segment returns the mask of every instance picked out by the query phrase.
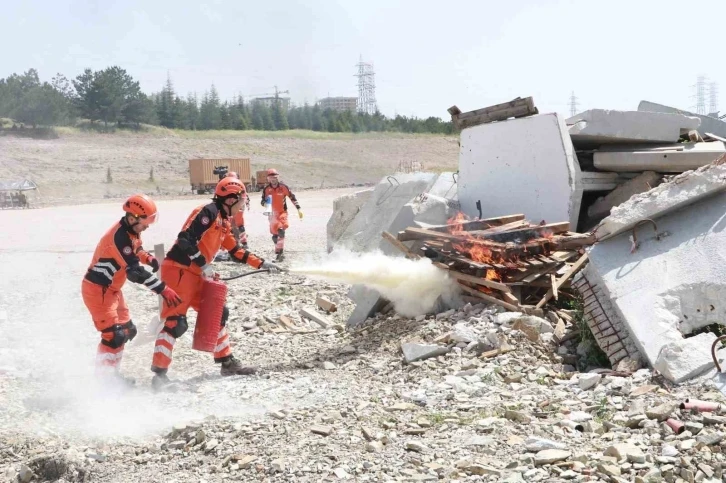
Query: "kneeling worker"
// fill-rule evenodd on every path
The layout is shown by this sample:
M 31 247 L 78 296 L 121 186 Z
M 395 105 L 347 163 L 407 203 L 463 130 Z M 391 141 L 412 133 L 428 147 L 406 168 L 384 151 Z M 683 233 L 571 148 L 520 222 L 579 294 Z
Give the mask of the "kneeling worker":
M 164 298 L 167 307 L 171 307 L 182 302 L 175 291 L 159 280 L 155 274 L 159 269 L 159 262 L 151 255 L 143 249 L 140 234 L 157 220 L 157 209 L 155 203 L 147 195 L 133 195 L 123 204 L 124 216 L 107 231 L 98 244 L 82 283 L 82 298 L 91 315 L 96 328 L 101 334 L 101 340 L 97 348 L 96 365 L 99 373 L 108 372 L 112 375 L 120 378 L 118 371 L 125 344 L 136 336 L 137 330 L 132 320 L 121 289 L 127 280 L 143 285 Z M 141 266 L 141 262 L 151 267 L 154 273 L 151 273 Z M 131 379 L 124 382 L 132 383 Z
M 246 192 L 243 182 L 233 177 L 224 177 L 217 185 L 212 203 L 197 207 L 187 219 L 176 241 L 165 257 L 161 267 L 161 279 L 180 294 L 183 302 L 177 306 L 163 308 L 164 327 L 156 339 L 151 370 L 155 373 L 152 382 L 154 388 L 161 388 L 170 383 L 166 373 L 172 361 L 172 352 L 177 338 L 184 334 L 188 328 L 186 313 L 190 307 L 198 312 L 200 306 L 203 277 L 214 277 L 214 272 L 210 265 L 221 246 L 228 251 L 232 260 L 258 268 L 268 269 L 272 272 L 279 272 L 279 267 L 256 256 L 240 247 L 232 235 L 230 221 L 241 207 Z M 256 368 L 244 366 L 232 355 L 228 333 L 225 326 L 230 312 L 225 305 L 221 323 L 221 327 L 214 353 L 214 361 L 221 364 L 221 374 L 225 376 L 254 374 Z

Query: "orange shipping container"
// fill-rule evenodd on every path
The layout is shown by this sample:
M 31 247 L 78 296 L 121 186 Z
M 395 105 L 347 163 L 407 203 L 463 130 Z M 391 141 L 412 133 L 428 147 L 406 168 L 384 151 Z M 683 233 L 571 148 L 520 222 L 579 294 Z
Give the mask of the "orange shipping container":
M 227 172 L 233 171 L 237 173 L 239 177 L 251 191 L 252 185 L 250 158 L 227 158 L 225 159 L 189 159 L 189 165 L 190 181 L 192 190 L 196 190 L 200 195 L 206 192 L 211 192 L 219 181 L 220 177 L 215 172 L 215 168 L 227 168 Z

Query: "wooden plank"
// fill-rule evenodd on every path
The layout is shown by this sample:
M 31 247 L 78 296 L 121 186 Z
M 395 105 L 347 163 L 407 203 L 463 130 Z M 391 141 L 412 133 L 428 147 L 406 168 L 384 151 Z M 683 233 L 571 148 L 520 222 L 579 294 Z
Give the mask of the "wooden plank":
M 505 308 L 510 311 L 514 312 L 519 311 L 519 307 L 513 305 L 509 303 L 496 298 L 485 294 L 477 290 L 467 286 L 460 283 L 459 285 L 462 290 L 483 300 L 493 304 L 499 305 Z
M 298 327 L 293 323 L 292 319 L 284 315 L 281 315 L 278 320 L 278 323 L 284 327 L 285 328 L 291 331 L 297 331 Z
M 570 225 L 569 222 L 562 222 L 560 223 L 556 223 L 527 227 L 514 230 L 510 230 L 506 232 L 487 235 L 483 235 L 484 237 L 494 241 L 501 242 L 513 240 L 516 238 L 522 238 L 524 242 L 534 238 L 546 237 L 546 236 L 569 232 Z
M 506 216 L 490 218 L 478 220 L 471 220 L 459 223 L 455 223 L 444 225 L 429 226 L 428 229 L 441 232 L 450 232 L 453 230 L 461 230 L 466 231 L 481 230 L 504 225 L 517 221 L 525 220 L 525 214 L 516 214 Z
M 560 289 L 561 284 L 568 280 L 587 262 L 588 258 L 587 252 L 580 257 L 576 263 L 572 265 L 565 275 L 558 280 L 557 281 L 554 287 L 549 290 L 536 306 L 536 308 L 540 308 L 544 306 L 550 299 L 554 294 L 554 290 Z
M 336 304 L 326 298 L 321 296 L 316 298 L 316 305 L 321 309 L 329 313 L 338 311 Z
M 460 242 L 465 240 L 464 236 L 458 236 L 448 233 L 427 229 L 415 228 L 411 227 L 403 231 L 399 232 L 396 238 L 402 242 L 414 240 L 426 240 L 430 239 L 442 241 L 451 241 Z M 494 227 L 484 230 L 478 230 L 466 232 L 474 236 L 484 236 L 492 234 L 530 226 L 526 221 L 516 221 L 503 225 Z
M 558 301 L 558 291 L 557 280 L 555 274 L 550 274 L 551 283 L 552 287 L 553 295 L 556 301 L 557 299 Z
M 460 280 L 484 286 L 504 292 L 511 292 L 511 289 L 505 284 L 490 280 L 465 274 L 452 270 L 448 270 L 447 272 L 450 277 Z M 437 267 L 445 270 L 449 267 L 439 263 L 433 263 Z
M 453 106 L 447 110 L 451 116 L 452 122 L 456 128 L 460 130 L 464 128 L 486 123 L 505 120 L 511 117 L 520 117 L 532 115 L 540 113 L 534 105 L 533 97 L 526 98 L 517 98 L 507 102 L 472 111 L 462 113 L 458 107 Z
M 300 315 L 303 317 L 313 321 L 322 327 L 326 329 L 332 326 L 332 323 L 324 316 L 313 309 L 305 308 L 300 309 Z
M 418 254 L 411 252 L 404 244 L 391 234 L 386 231 L 382 232 L 382 237 L 389 242 L 396 248 L 400 251 L 408 258 L 416 259 L 421 258 Z
M 509 303 L 515 306 L 519 306 L 520 305 L 520 301 L 513 293 L 507 292 L 503 292 L 501 297 L 505 300 L 504 301 Z

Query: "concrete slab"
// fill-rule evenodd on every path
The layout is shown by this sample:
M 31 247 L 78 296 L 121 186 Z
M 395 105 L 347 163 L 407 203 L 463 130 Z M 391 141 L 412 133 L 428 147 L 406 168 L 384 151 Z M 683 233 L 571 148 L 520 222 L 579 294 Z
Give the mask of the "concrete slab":
M 695 170 L 683 173 L 647 192 L 633 196 L 627 201 L 612 209 L 611 214 L 600 223 L 596 231 L 598 240 L 605 240 L 631 228 L 639 221 L 648 218 L 654 219 L 686 206 L 697 202 L 703 198 L 722 192 L 726 189 L 726 156 L 710 164 Z
M 713 162 L 726 152 L 726 144 L 720 141 L 713 142 L 684 143 L 661 147 L 638 150 L 625 146 L 619 147 L 623 151 L 617 151 L 613 149 L 602 149 L 594 152 L 594 166 L 598 169 L 620 172 L 631 172 L 654 171 L 665 173 L 679 173 L 697 168 Z
M 389 256 L 403 256 L 400 251 L 380 236 L 384 230 L 394 234 L 410 226 L 424 223 L 436 225 L 443 224 L 457 212 L 458 207 L 450 205 L 450 200 L 429 193 L 433 190 L 445 189 L 447 181 L 439 182 L 440 175 L 433 173 L 415 173 L 413 174 L 397 174 L 394 179 L 385 178 L 374 188 L 370 197 L 347 227 L 332 250 L 345 248 L 355 252 L 367 252 L 378 250 Z M 384 301 L 376 291 L 359 285 L 352 286 L 349 296 L 357 305 L 347 321 L 348 327 L 354 327 L 362 323 L 376 311 Z
M 709 116 L 701 115 L 691 112 L 647 101 L 641 101 L 638 107 L 638 111 L 649 112 L 674 113 L 692 117 L 697 117 L 701 122 L 698 130 L 701 134 L 710 133 L 723 137 L 726 137 L 726 122 L 720 120 Z
M 621 111 L 597 109 L 592 109 L 578 114 L 566 120 L 573 143 L 577 149 L 585 149 L 594 147 L 604 144 L 638 142 L 676 142 L 682 134 L 687 134 L 689 130 L 697 129 L 701 124 L 700 119 L 682 114 L 636 111 Z
M 374 190 L 372 188 L 341 196 L 337 198 L 333 201 L 333 212 L 327 224 L 327 250 L 329 254 L 332 250 L 334 245 L 340 238 L 365 203 L 369 200 L 372 195 Z
M 682 208 L 655 218 L 659 231 L 670 234 L 657 241 L 649 231 L 651 227 L 644 227 L 639 234 L 640 247 L 631 254 L 630 233 L 623 233 L 594 245 L 589 252 L 590 261 L 585 274 L 590 286 L 598 287 L 597 301 L 609 303 L 624 327 L 613 326 L 614 335 L 634 342 L 643 358 L 652 367 L 659 359 L 668 361 L 670 372 L 664 376 L 680 381 L 697 369 L 682 363 L 683 371 L 676 369 L 672 360 L 677 348 L 683 347 L 685 335 L 714 323 L 724 324 L 726 317 L 726 253 L 723 248 L 726 244 L 726 195 L 723 191 L 707 198 L 701 197 L 702 191 L 692 186 L 691 195 L 699 201 L 691 204 L 681 203 Z M 687 344 L 686 357 L 701 361 L 709 357 L 710 344 Z M 654 189 L 678 195 L 679 186 L 669 183 Z M 665 347 L 669 347 L 667 354 L 660 356 Z
M 611 192 L 598 200 L 588 208 L 588 217 L 593 220 L 598 220 L 609 215 L 613 207 L 617 206 L 625 202 L 634 195 L 646 192 L 658 186 L 662 180 L 662 176 L 658 173 L 651 171 L 647 171 L 619 185 Z
M 480 125 L 464 129 L 461 133 L 459 165 L 459 199 L 462 211 L 471 217 L 480 216 L 476 202 L 480 202 L 483 218 L 507 215 L 513 213 L 523 213 L 528 220 L 552 222 L 569 221 L 573 228 L 577 226 L 583 189 L 579 167 L 571 140 L 563 119 L 558 114 L 552 113 Z

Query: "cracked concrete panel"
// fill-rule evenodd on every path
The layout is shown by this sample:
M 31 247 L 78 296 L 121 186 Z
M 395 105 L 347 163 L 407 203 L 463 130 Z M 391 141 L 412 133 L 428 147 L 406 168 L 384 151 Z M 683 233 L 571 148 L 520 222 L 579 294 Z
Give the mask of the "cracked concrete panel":
M 610 143 L 637 142 L 676 142 L 681 135 L 701 126 L 700 118 L 687 116 L 682 114 L 635 111 L 624 111 L 593 109 L 578 114 L 566 120 L 573 142 L 577 148 L 584 149 Z
M 684 334 L 713 322 L 726 323 L 726 287 L 726 193 L 721 192 L 692 204 L 685 204 L 682 208 L 655 219 L 659 233 L 669 233 L 657 241 L 649 227 L 638 228 L 639 248 L 632 254 L 630 233 L 623 233 L 593 246 L 589 253 L 590 263 L 588 269 L 595 278 L 595 283 L 604 285 L 613 307 L 647 363 L 654 366 L 664 347 L 669 346 L 669 357 L 662 360 L 671 361 L 685 342 Z M 697 346 L 683 353 L 702 360 L 710 350 L 710 346 Z
M 476 204 L 480 201 L 482 218 L 504 216 L 513 213 L 523 213 L 527 219 L 537 222 L 544 220 L 548 223 L 570 221 L 573 231 L 577 225 L 582 198 L 583 186 L 579 164 L 576 158 L 573 145 L 563 119 L 559 115 L 552 113 L 473 126 L 462 131 L 459 161 L 459 199 L 462 211 L 470 217 L 481 216 Z
M 636 223 L 646 218 L 654 219 L 726 190 L 726 155 L 722 157 L 712 163 L 692 171 L 685 172 L 649 191 L 636 195 L 619 205 L 612 208 L 609 216 L 601 221 L 596 230 L 597 240 L 605 240 L 632 228 Z

